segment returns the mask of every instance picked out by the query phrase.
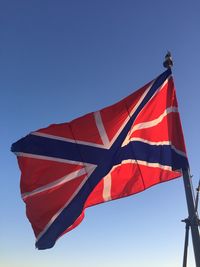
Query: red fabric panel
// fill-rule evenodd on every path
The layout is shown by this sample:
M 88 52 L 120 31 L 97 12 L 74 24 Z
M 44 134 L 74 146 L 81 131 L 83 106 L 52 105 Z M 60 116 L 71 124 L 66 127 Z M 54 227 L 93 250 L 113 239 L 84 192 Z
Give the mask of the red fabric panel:
M 81 183 L 85 177 L 85 175 L 53 188 L 37 194 L 29 198 L 29 197 L 25 200 L 26 206 L 27 216 L 30 221 L 31 222 L 36 236 L 43 230 L 48 223 L 59 210 L 64 207 L 64 206 L 73 194 L 77 188 Z
M 48 184 L 55 181 L 72 172 L 79 170 L 83 168 L 83 166 L 79 165 L 71 164 L 60 162 L 30 158 L 26 157 L 18 157 L 18 161 L 21 171 L 22 175 L 21 176 L 21 193 L 30 192 L 40 187 Z

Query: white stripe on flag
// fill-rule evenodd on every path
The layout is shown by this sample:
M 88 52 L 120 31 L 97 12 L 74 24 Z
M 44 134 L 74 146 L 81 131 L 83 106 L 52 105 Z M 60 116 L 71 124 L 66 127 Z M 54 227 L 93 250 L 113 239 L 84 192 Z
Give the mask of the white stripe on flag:
M 54 157 L 45 156 L 33 154 L 20 152 L 15 152 L 16 156 L 20 157 L 24 157 L 37 159 L 42 160 L 52 161 L 64 163 L 71 164 L 80 165 L 84 166 L 85 163 L 74 161 L 69 160 L 65 159 L 58 158 Z
M 155 119 L 150 121 L 144 122 L 134 125 L 134 126 L 128 134 L 122 145 L 122 147 L 126 145 L 130 142 L 132 138 L 129 137 L 137 130 L 139 130 L 156 126 L 157 125 L 169 114 L 173 112 L 177 113 L 178 112 L 178 108 L 176 107 L 170 107 L 166 109 L 160 116 Z
M 134 131 L 146 128 L 149 128 L 155 126 L 161 122 L 164 118 L 165 117 L 170 113 L 174 112 L 178 112 L 178 111 L 177 107 L 170 107 L 166 109 L 159 117 L 155 119 L 150 121 L 137 124 L 132 128 L 131 132 L 133 133 Z
M 108 138 L 107 134 L 102 121 L 101 115 L 99 111 L 97 111 L 92 114 L 94 114 L 95 122 L 96 120 L 96 125 L 98 129 L 99 133 L 101 137 L 102 143 L 103 141 L 104 146 L 108 148 L 110 143 L 109 139 Z
M 123 160 L 120 164 L 116 165 L 112 168 L 110 172 L 114 171 L 118 166 L 122 166 L 123 164 L 127 164 L 129 163 L 134 164 L 138 164 L 149 167 L 157 168 L 161 168 L 163 170 L 167 170 L 172 171 L 172 167 L 171 166 L 163 165 L 162 165 L 158 163 L 150 163 L 146 161 L 139 160 L 135 160 L 129 159 L 127 160 Z
M 103 197 L 104 201 L 108 201 L 112 199 L 111 196 L 111 188 L 112 184 L 111 175 L 109 174 L 103 178 Z
M 23 193 L 22 196 L 22 197 L 24 201 L 27 197 L 31 197 L 37 194 L 45 191 L 56 187 L 70 181 L 79 177 L 85 174 L 86 174 L 86 170 L 87 169 L 83 168 L 82 169 L 75 171 L 69 174 L 64 176 L 57 180 L 47 184 L 47 185 L 42 186 L 30 192 Z
M 67 138 L 53 135 L 39 132 L 32 132 L 31 135 L 33 135 L 47 138 L 51 139 L 58 140 L 66 142 L 81 144 L 91 146 L 102 148 L 104 148 L 104 145 L 100 144 L 98 144 L 90 142 L 83 141 Z

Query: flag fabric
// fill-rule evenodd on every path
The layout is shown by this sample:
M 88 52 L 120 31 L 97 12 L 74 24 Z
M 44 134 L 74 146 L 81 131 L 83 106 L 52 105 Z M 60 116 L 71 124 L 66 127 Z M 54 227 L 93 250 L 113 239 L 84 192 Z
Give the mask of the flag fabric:
M 84 217 L 84 211 L 87 207 L 108 201 L 128 196 L 142 191 L 156 184 L 182 176 L 182 170 L 188 168 L 188 164 L 173 81 L 170 68 L 155 79 L 119 102 L 102 110 L 90 113 L 67 123 L 53 124 L 48 127 L 32 132 L 12 145 L 11 149 L 17 156 L 21 174 L 21 181 L 20 185 L 22 197 L 26 205 L 27 216 L 32 225 L 36 238 L 36 248 L 41 249 L 52 248 L 58 238 L 78 225 Z

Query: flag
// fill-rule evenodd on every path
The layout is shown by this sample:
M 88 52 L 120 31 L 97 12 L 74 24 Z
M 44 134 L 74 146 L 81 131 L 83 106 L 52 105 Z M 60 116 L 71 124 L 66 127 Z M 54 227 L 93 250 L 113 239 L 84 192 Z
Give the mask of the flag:
M 11 150 L 17 155 L 19 167 L 21 171 L 21 180 L 20 184 L 22 197 L 26 205 L 26 213 L 36 236 L 36 248 L 41 249 L 52 248 L 58 238 L 78 225 L 84 217 L 84 211 L 87 207 L 138 193 L 156 184 L 182 176 L 182 170 L 188 168 L 188 163 L 173 81 L 170 68 L 152 81 L 122 100 L 115 104 L 98 111 L 87 114 L 68 123 L 54 124 L 42 129 L 32 132 L 12 145 Z

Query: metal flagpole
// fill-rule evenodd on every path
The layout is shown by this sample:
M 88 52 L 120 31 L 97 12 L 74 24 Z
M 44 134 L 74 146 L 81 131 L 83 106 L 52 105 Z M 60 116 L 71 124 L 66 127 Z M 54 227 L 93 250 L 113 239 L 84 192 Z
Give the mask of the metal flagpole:
M 189 217 L 185 220 L 183 220 L 186 224 L 186 238 L 185 243 L 184 254 L 183 267 L 186 267 L 187 261 L 187 252 L 188 242 L 189 232 L 189 228 L 191 228 L 191 232 L 193 245 L 194 255 L 195 257 L 196 267 L 200 267 L 200 238 L 199 229 L 200 221 L 198 217 L 197 210 L 197 205 L 195 202 L 192 190 L 191 175 L 190 177 L 189 169 L 185 170 L 182 170 L 183 179 L 184 183 L 186 198 L 188 210 Z M 163 66 L 166 68 L 171 68 L 173 65 L 172 57 L 170 52 L 168 52 L 165 57 L 165 62 L 164 60 Z
M 187 267 L 187 259 L 188 251 L 189 235 L 189 230 L 190 226 L 189 224 L 189 220 L 188 218 L 184 220 L 181 221 L 186 223 L 185 232 L 185 242 L 184 247 L 183 262 L 183 267 Z
M 191 228 L 191 232 L 193 245 L 195 259 L 196 263 L 196 267 L 200 267 L 200 244 L 199 225 L 199 220 L 196 208 L 195 207 L 195 203 L 192 191 L 191 177 L 189 171 L 190 170 L 182 170 L 183 174 L 183 178 L 185 190 L 186 197 L 188 210 L 189 217 L 186 220 L 186 224 Z M 186 260 L 188 259 L 185 259 L 183 265 L 184 263 L 186 267 Z

